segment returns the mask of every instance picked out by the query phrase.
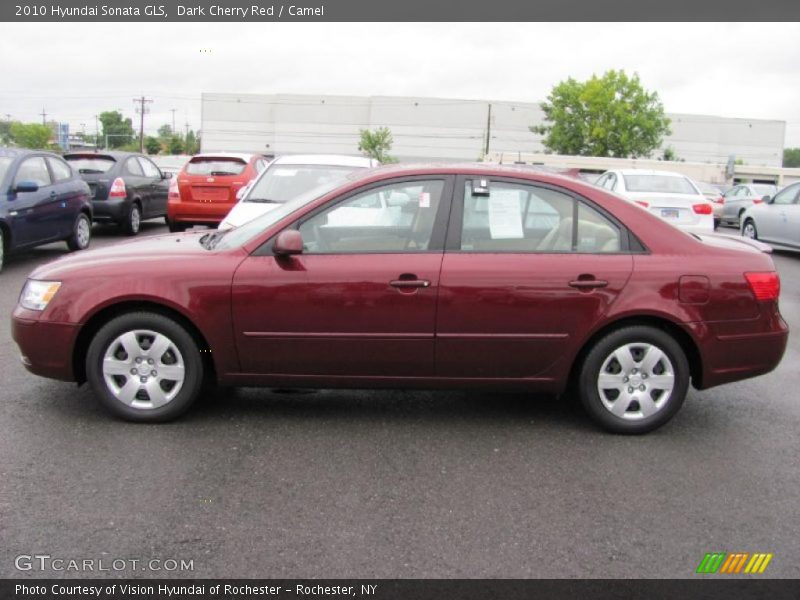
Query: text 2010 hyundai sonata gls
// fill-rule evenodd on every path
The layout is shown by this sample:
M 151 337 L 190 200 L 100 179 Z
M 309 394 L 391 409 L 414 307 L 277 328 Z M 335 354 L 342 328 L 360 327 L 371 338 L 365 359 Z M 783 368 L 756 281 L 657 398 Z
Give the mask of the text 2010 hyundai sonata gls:
M 702 389 L 772 371 L 784 353 L 789 331 L 778 310 L 779 280 L 770 257 L 759 243 L 741 239 L 690 236 L 607 191 L 571 179 L 521 168 L 449 165 L 388 167 L 353 176 L 335 189 L 320 187 L 232 231 L 170 235 L 129 242 L 59 260 L 32 272 L 13 315 L 13 333 L 27 369 L 45 377 L 90 383 L 102 404 L 117 416 L 136 421 L 161 421 L 177 417 L 195 401 L 204 382 L 238 386 L 457 388 L 513 389 L 561 393 L 572 383 L 589 414 L 608 430 L 631 433 L 647 432 L 667 422 L 681 407 L 690 384 Z

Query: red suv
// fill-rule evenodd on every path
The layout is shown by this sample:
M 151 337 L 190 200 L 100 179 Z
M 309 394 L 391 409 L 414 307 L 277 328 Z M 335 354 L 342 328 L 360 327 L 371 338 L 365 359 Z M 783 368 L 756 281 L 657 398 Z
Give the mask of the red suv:
M 616 432 L 643 433 L 666 423 L 681 407 L 690 385 L 702 389 L 767 373 L 782 360 L 789 331 L 778 310 L 779 279 L 766 246 L 750 239 L 689 235 L 625 199 L 575 179 L 510 166 L 390 166 L 359 173 L 318 188 L 231 230 L 166 235 L 89 251 L 39 267 L 29 277 L 13 315 L 13 334 L 27 368 L 38 375 L 71 381 L 89 381 L 97 397 L 113 414 L 134 421 L 161 421 L 179 416 L 198 397 L 205 381 L 234 386 L 428 388 L 575 392 L 598 424 Z
M 237 192 L 258 174 L 265 169 L 269 162 L 264 156 L 251 154 L 225 153 L 208 153 L 196 155 L 186 163 L 176 178 L 172 180 L 169 188 L 167 208 L 167 222 L 171 232 L 180 232 L 196 224 L 218 226 L 237 201 Z

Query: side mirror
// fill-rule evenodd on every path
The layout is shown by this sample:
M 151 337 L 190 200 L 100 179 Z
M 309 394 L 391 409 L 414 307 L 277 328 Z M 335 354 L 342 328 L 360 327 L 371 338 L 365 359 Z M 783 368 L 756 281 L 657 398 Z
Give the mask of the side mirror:
M 303 241 L 300 232 L 296 230 L 285 230 L 278 235 L 274 242 L 272 250 L 274 255 L 281 257 L 300 254 L 303 252 Z
M 20 181 L 15 187 L 14 192 L 34 192 L 38 191 L 39 187 L 38 183 L 31 181 Z
M 764 195 L 762 198 L 762 202 L 766 204 L 768 204 L 772 203 L 773 198 L 769 195 Z
M 171 172 L 163 172 L 162 170 L 161 174 L 161 178 L 164 180 L 172 179 L 173 175 Z

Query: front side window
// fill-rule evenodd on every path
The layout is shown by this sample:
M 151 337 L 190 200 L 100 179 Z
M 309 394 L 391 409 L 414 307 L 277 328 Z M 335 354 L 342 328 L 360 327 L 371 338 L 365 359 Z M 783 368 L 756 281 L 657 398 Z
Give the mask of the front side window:
M 467 181 L 464 192 L 464 207 L 462 223 L 461 250 L 477 252 L 508 252 L 531 253 L 574 252 L 597 253 L 618 252 L 621 248 L 621 234 L 617 226 L 593 208 L 565 193 L 547 188 L 529 185 L 500 182 L 491 182 L 488 195 L 474 192 L 472 181 Z
M 301 224 L 299 228 L 303 238 L 306 252 L 320 254 L 398 252 L 423 252 L 429 249 L 437 212 L 445 183 L 441 180 L 418 181 L 387 184 L 363 192 L 318 213 Z
M 51 179 L 44 157 L 33 157 L 24 160 L 21 164 L 17 172 L 14 182 L 15 186 L 22 182 L 34 182 L 40 187 L 51 185 Z
M 800 189 L 800 184 L 796 184 L 788 187 L 781 191 L 774 197 L 773 204 L 778 205 L 789 205 L 794 203 L 798 192 Z

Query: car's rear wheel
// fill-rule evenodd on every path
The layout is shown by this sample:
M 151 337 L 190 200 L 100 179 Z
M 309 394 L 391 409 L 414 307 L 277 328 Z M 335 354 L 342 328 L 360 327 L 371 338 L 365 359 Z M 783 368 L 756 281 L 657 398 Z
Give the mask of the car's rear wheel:
M 130 207 L 128 214 L 122 224 L 122 228 L 125 234 L 131 236 L 137 235 L 139 233 L 141 224 L 141 209 L 138 202 L 133 202 Z
M 752 219 L 746 219 L 742 228 L 742 236 L 747 237 L 754 240 L 758 240 L 758 236 L 757 229 L 755 223 Z
M 197 344 L 183 326 L 162 315 L 146 312 L 124 314 L 110 321 L 97 332 L 88 349 L 86 361 L 87 378 L 102 405 L 115 415 L 126 420 L 141 422 L 159 422 L 171 420 L 183 414 L 197 398 L 203 383 L 203 364 Z
M 682 349 L 672 336 L 662 330 L 646 326 L 630 326 L 613 331 L 595 343 L 583 362 L 579 382 L 579 392 L 583 405 L 591 417 L 602 427 L 615 433 L 639 434 L 648 432 L 662 426 L 674 416 L 683 404 L 688 390 L 690 375 L 688 362 Z
M 69 250 L 76 251 L 85 249 L 89 246 L 91 238 L 91 222 L 85 213 L 80 213 L 77 217 L 74 224 L 72 233 L 66 241 Z

